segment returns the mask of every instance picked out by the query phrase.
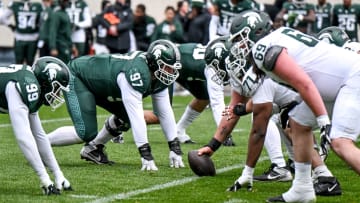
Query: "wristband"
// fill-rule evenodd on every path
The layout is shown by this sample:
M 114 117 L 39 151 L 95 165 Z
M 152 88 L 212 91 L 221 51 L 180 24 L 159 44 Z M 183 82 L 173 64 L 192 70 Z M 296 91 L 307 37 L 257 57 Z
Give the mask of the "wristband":
M 206 146 L 210 147 L 213 152 L 214 152 L 220 147 L 222 143 L 217 140 L 214 138 L 211 139 L 211 140 Z
M 246 105 L 242 104 L 237 104 L 239 105 L 235 105 L 233 109 L 233 113 L 238 116 L 242 116 L 247 114 L 246 109 Z

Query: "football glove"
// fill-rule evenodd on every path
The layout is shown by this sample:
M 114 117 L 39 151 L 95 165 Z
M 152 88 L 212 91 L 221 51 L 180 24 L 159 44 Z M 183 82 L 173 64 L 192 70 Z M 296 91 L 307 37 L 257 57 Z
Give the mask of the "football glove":
M 158 169 L 156 165 L 155 164 L 154 160 L 147 160 L 143 158 L 141 158 L 142 163 L 142 167 L 141 170 L 144 171 L 144 170 L 149 171 L 157 171 Z
M 182 159 L 182 156 L 177 154 L 174 151 L 170 151 L 169 156 L 170 163 L 170 167 L 177 168 L 181 168 L 185 167 Z
M 321 127 L 320 130 L 320 151 L 319 153 L 323 161 L 325 161 L 328 155 L 330 148 L 331 140 L 330 138 L 331 124 L 327 124 L 327 125 Z
M 62 177 L 63 178 L 55 179 L 55 185 L 57 189 L 61 191 L 62 190 L 68 191 L 72 191 L 73 190 L 70 183 L 66 178 Z
M 227 191 L 235 192 L 240 189 L 244 186 L 247 185 L 247 190 L 250 191 L 252 190 L 253 182 L 253 177 L 250 175 L 246 173 L 242 173 L 242 175 L 236 180 L 232 186 L 227 189 Z

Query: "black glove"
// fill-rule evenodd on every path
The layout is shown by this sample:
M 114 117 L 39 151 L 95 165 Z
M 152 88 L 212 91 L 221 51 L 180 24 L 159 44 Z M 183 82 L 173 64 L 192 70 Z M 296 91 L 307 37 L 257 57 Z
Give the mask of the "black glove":
M 285 129 L 287 126 L 288 121 L 289 117 L 288 114 L 298 103 L 297 101 L 293 101 L 291 102 L 282 108 L 281 107 L 280 114 L 280 120 L 282 128 Z
M 319 153 L 324 162 L 325 161 L 328 155 L 330 148 L 331 140 L 330 138 L 331 124 L 327 124 L 327 125 L 321 127 L 320 132 L 320 151 Z

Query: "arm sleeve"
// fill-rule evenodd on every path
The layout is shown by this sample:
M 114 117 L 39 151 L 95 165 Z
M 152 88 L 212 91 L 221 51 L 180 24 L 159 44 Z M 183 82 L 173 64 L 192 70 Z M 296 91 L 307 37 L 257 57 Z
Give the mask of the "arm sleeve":
M 206 67 L 204 71 L 207 83 L 207 88 L 209 96 L 211 109 L 212 109 L 213 116 L 215 121 L 218 126 L 220 122 L 222 117 L 222 112 L 225 108 L 224 97 L 224 90 L 223 86 L 216 83 L 211 79 L 215 73 L 216 72 L 212 69 L 208 67 Z
M 126 111 L 130 120 L 132 130 L 135 143 L 138 148 L 144 144 L 148 143 L 147 129 L 146 124 L 144 117 L 143 104 L 142 97 L 143 95 L 139 92 L 133 89 L 126 79 L 125 75 L 124 73 L 120 73 L 117 79 L 117 82 L 121 90 L 122 101 L 123 101 Z
M 212 14 L 211 19 L 209 25 L 209 40 L 211 41 L 217 38 L 217 29 L 219 22 L 219 16 L 213 15 Z
M 20 95 L 15 86 L 15 82 L 9 82 L 6 87 L 6 91 L 5 93 L 8 104 L 9 114 L 14 133 L 19 147 L 27 160 L 40 178 L 43 179 L 49 179 L 48 175 L 39 153 L 38 148 L 30 128 L 29 115 L 29 110 L 27 106 L 23 102 Z
M 177 136 L 176 123 L 174 113 L 170 103 L 169 93 L 167 88 L 162 91 L 158 93 L 152 95 L 152 100 L 154 111 L 157 112 L 157 115 L 159 119 L 164 135 L 165 134 L 167 141 L 171 141 L 175 139 Z

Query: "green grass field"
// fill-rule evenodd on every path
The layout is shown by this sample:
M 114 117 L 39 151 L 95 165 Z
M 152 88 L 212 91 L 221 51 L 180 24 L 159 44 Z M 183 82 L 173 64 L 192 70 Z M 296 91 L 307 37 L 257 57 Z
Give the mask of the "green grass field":
M 106 150 L 110 159 L 117 163 L 113 165 L 97 165 L 80 159 L 79 153 L 82 145 L 77 145 L 53 148 L 59 163 L 65 175 L 72 184 L 74 191 L 64 192 L 59 196 L 43 196 L 39 186 L 39 180 L 34 172 L 25 159 L 16 143 L 9 120 L 8 115 L 0 115 L 1 138 L 0 157 L 0 202 L 100 202 L 142 202 L 146 203 L 153 202 L 212 202 L 216 203 L 223 202 L 229 203 L 260 202 L 265 202 L 266 198 L 278 195 L 290 188 L 291 182 L 282 183 L 278 182 L 267 183 L 259 182 L 254 182 L 253 192 L 242 190 L 234 193 L 226 191 L 227 187 L 231 186 L 240 174 L 244 165 L 247 148 L 247 140 L 250 124 L 250 116 L 242 118 L 232 134 L 237 145 L 233 147 L 222 147 L 212 156 L 217 169 L 217 175 L 213 177 L 198 177 L 193 174 L 187 163 L 187 151 L 197 149 L 207 143 L 215 131 L 215 123 L 208 108 L 188 129 L 187 133 L 198 143 L 189 145 L 181 145 L 184 153 L 183 159 L 187 168 L 179 169 L 170 168 L 168 162 L 168 147 L 159 125 L 148 126 L 148 134 L 154 157 L 160 171 L 154 172 L 148 172 L 140 171 L 141 163 L 138 151 L 133 141 L 131 131 L 125 133 L 125 144 L 108 143 Z M 360 191 L 359 176 L 334 155 L 332 152 L 327 161 L 327 165 L 340 182 L 343 190 L 343 195 L 334 197 L 318 197 L 316 202 L 360 202 L 359 191 Z M 48 107 L 43 107 L 40 112 L 44 128 L 48 132 L 65 125 L 72 125 L 64 105 L 53 113 Z M 177 120 L 179 119 L 191 97 L 174 97 L 174 109 Z M 267 169 L 270 164 L 267 156 L 264 152 L 255 170 L 255 175 L 260 174 Z M 99 108 L 98 113 L 99 128 L 102 124 L 108 113 Z M 150 109 L 150 100 L 146 99 L 145 108 Z

